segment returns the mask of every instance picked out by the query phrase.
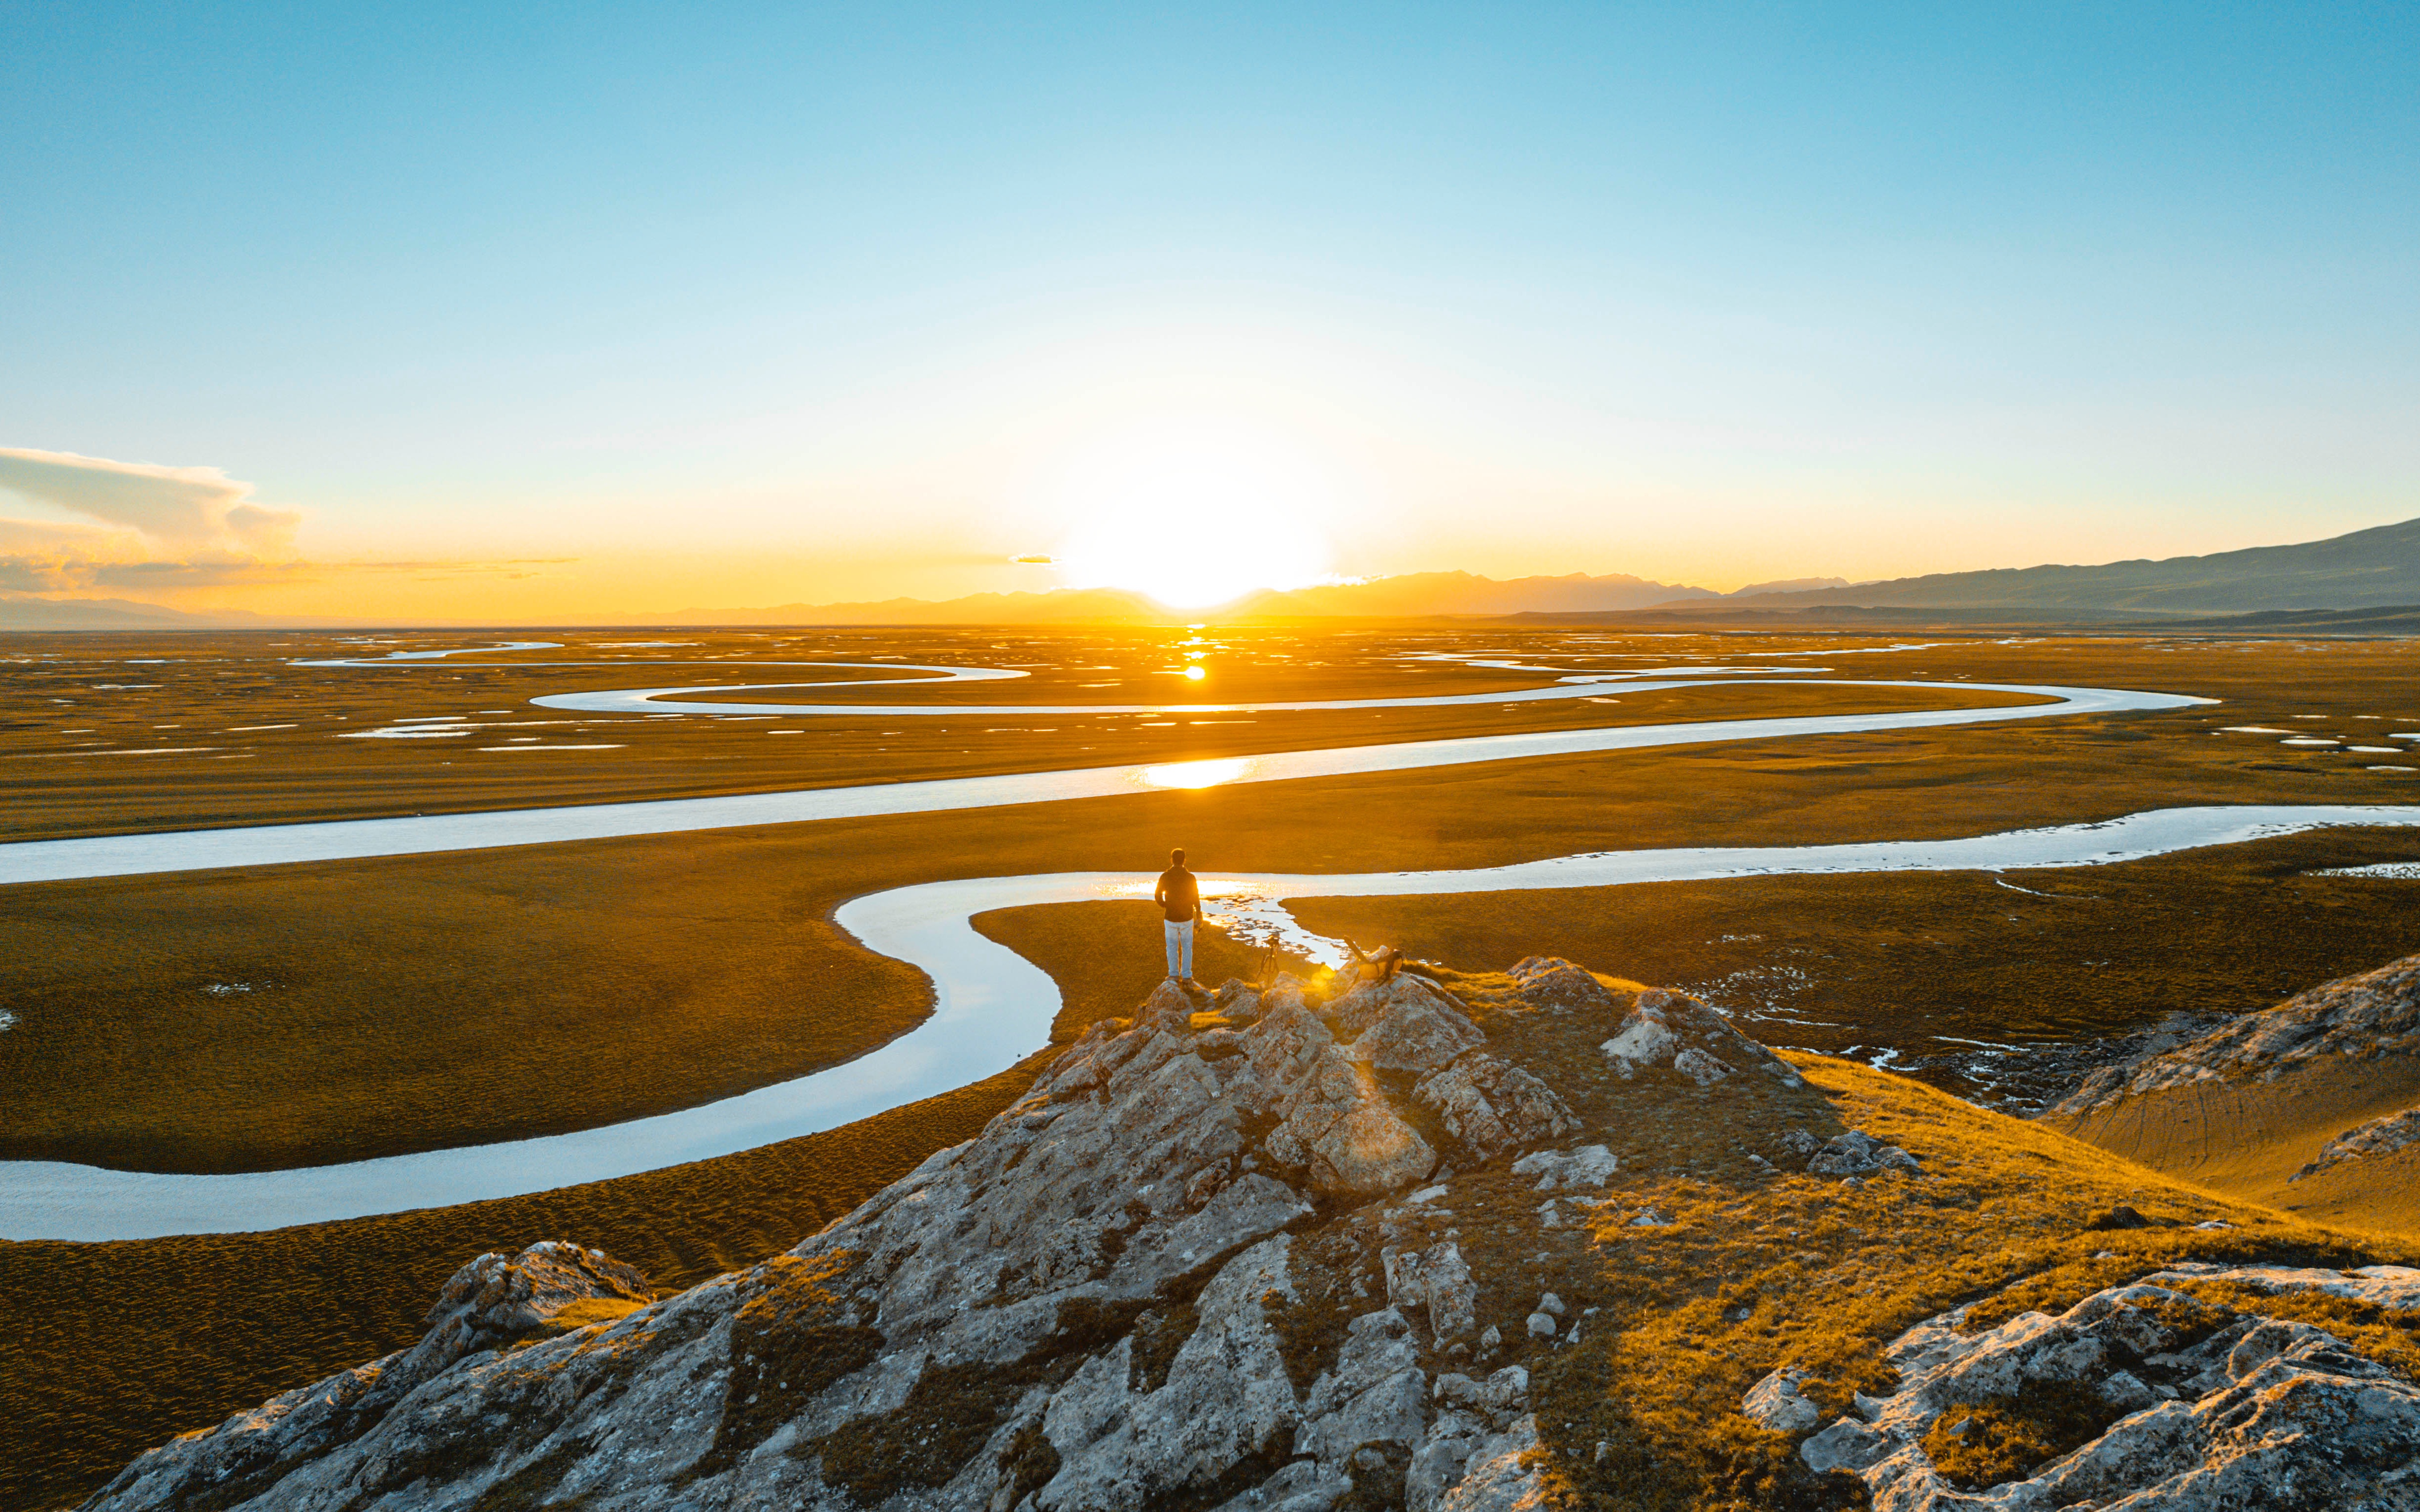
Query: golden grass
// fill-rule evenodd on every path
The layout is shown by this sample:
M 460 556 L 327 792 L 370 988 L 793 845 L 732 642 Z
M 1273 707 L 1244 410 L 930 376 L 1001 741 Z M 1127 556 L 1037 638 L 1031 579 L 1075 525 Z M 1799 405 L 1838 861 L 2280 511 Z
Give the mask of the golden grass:
M 1801 1175 L 1776 1178 L 1750 1191 L 1680 1178 L 1649 1179 L 1624 1195 L 1658 1206 L 1673 1226 L 1646 1231 L 1607 1223 L 1595 1231 L 1607 1311 L 1620 1334 L 1560 1351 L 1540 1372 L 1546 1392 L 1540 1425 L 1574 1488 L 1608 1504 L 1754 1508 L 1803 1493 L 1788 1439 L 1763 1431 L 1738 1412 L 1739 1397 L 1770 1369 L 1795 1365 L 1818 1379 L 1802 1389 L 1834 1413 L 1848 1410 L 1850 1393 L 1885 1394 L 1896 1384 L 1881 1352 L 1907 1326 L 2018 1281 L 2072 1298 L 2181 1259 L 2281 1259 L 2342 1266 L 2417 1254 L 2410 1247 L 2380 1246 L 2179 1185 L 2037 1126 L 1987 1114 L 1919 1086 L 1847 1064 L 1805 1058 L 1798 1063 L 1845 1123 L 1927 1155 L 1928 1180 L 1876 1181 L 1858 1191 Z M 2123 1201 L 2193 1221 L 2222 1215 L 2241 1227 L 2211 1233 L 2085 1231 L 2092 1209 Z
M 2079 1119 L 2060 1120 L 2064 1130 L 2149 1165 L 2226 1193 L 2344 1227 L 2420 1237 L 2420 1148 L 2345 1161 L 2299 1180 L 2292 1179 L 2331 1139 L 2373 1119 L 2420 1104 L 2420 1058 L 2397 1056 L 2380 1058 L 2330 1057 L 2300 1064 L 2274 1081 L 2211 1082 L 2133 1097 Z
M 549 1320 L 548 1333 L 566 1333 L 596 1324 L 609 1324 L 647 1304 L 639 1301 L 627 1298 L 589 1298 L 574 1302 L 557 1310 Z
M 148 1171 L 234 1171 L 316 1165 L 588 1128 L 728 1097 L 859 1056 L 919 1023 L 930 1010 L 930 987 L 918 971 L 863 950 L 828 918 L 852 888 L 749 870 L 736 876 L 702 871 L 696 854 L 662 846 L 597 869 L 605 893 L 567 884 L 563 857 L 531 848 L 363 867 L 306 866 L 195 878 L 137 878 L 9 890 L 0 946 L 18 1026 L 1 1037 L 0 1158 L 58 1160 Z

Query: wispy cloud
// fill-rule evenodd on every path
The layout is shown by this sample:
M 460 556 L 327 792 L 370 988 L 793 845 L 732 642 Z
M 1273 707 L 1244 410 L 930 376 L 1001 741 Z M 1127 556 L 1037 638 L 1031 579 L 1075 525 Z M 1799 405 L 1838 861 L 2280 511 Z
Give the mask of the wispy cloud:
M 158 466 L 29 449 L 0 449 L 0 490 L 84 519 L 0 517 L 0 593 L 58 594 L 100 588 L 161 595 L 197 590 L 293 585 L 360 575 L 407 576 L 422 581 L 467 578 L 527 579 L 572 558 L 316 563 L 295 557 L 292 539 L 303 515 L 251 503 L 254 486 L 215 468 Z
M 156 542 L 194 548 L 233 549 L 273 554 L 290 548 L 292 533 L 302 518 L 299 512 L 271 509 L 248 501 L 255 486 L 209 467 L 167 467 L 28 449 L 0 449 L 0 489 L 134 532 Z

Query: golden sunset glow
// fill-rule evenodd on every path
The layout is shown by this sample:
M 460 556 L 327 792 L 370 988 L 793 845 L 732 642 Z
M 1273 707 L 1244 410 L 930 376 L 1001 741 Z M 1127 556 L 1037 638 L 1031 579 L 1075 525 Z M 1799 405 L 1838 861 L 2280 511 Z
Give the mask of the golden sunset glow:
M 1254 764 L 1250 758 L 1227 758 L 1156 764 L 1145 768 L 1141 774 L 1145 781 L 1155 786 L 1174 789 L 1202 789 L 1232 782 L 1245 776 Z
M 1068 586 L 1132 589 L 1177 609 L 1228 602 L 1255 589 L 1286 589 L 1315 582 L 1331 570 L 1325 525 L 1339 509 L 1335 489 L 1312 456 L 1270 432 L 1217 417 L 1181 417 L 1138 425 L 1080 454 L 1056 490 L 1061 507 L 1076 521 L 1058 555 Z

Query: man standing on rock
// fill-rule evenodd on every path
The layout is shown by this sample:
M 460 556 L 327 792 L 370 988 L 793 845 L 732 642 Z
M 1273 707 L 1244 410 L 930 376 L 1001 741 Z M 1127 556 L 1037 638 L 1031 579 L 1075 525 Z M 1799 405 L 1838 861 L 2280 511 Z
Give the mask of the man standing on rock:
M 1159 876 L 1153 900 L 1163 908 L 1165 918 L 1164 931 L 1169 978 L 1191 985 L 1195 924 L 1200 913 L 1200 896 L 1197 879 L 1185 866 L 1186 852 L 1181 848 L 1171 851 L 1171 867 Z

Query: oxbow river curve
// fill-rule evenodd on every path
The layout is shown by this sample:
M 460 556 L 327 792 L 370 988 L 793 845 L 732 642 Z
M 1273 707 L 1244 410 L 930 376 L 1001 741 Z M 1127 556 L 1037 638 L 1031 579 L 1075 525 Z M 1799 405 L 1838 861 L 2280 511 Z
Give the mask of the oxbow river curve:
M 870 949 L 917 966 L 935 983 L 936 1011 L 914 1029 L 852 1062 L 691 1109 L 564 1134 L 300 1169 L 222 1175 L 129 1172 L 48 1162 L 0 1162 L 0 1238 L 93 1241 L 253 1230 L 515 1196 L 707 1159 L 838 1126 L 995 1074 L 1043 1045 L 1061 1003 L 1055 983 L 1036 966 L 971 929 L 973 915 L 1007 907 L 1149 894 L 1149 875 L 1081 872 L 942 881 L 862 896 L 841 907 L 836 920 Z M 0 846 L 0 884 L 385 856 L 1089 798 L 1167 789 L 1369 774 L 1566 754 L 2179 708 L 2211 702 L 2184 695 L 2052 686 L 1856 682 L 1834 687 L 1942 687 L 2029 695 L 2041 702 L 2008 706 L 1642 725 L 1357 746 L 1223 759 L 720 797 L 45 841 Z M 1286 898 L 1476 892 L 1809 872 L 2022 869 L 2095 865 L 2343 824 L 2420 826 L 2420 806 L 2175 808 L 2103 822 L 1950 840 L 1782 847 L 1605 851 L 1473 871 L 1205 875 L 1206 892 L 1237 927 L 1326 955 L 1335 945 L 1301 933 L 1282 907 Z M 1395 707 L 1585 696 L 1613 682 L 1635 691 L 1767 679 L 1785 670 L 1738 668 L 1696 675 L 1596 673 L 1520 693 L 1217 706 L 1220 710 Z M 736 705 L 787 714 L 1109 712 L 1101 707 L 833 704 Z M 536 699 L 632 700 L 651 712 L 721 712 L 723 705 L 656 702 L 682 688 L 646 688 Z M 944 679 L 978 670 L 883 665 Z

